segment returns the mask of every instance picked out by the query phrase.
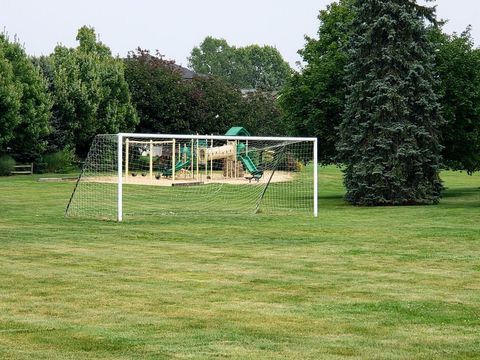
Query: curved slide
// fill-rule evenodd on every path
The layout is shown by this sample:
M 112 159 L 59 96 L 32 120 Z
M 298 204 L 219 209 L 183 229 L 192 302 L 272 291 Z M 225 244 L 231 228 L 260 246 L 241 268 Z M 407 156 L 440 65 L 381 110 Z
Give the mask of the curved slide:
M 247 146 L 243 143 L 239 143 L 237 147 L 237 157 L 243 164 L 246 170 L 250 173 L 252 177 L 258 180 L 259 179 L 263 176 L 263 170 L 258 169 L 254 162 L 252 160 L 245 151 Z
M 190 159 L 186 159 L 188 160 L 184 162 L 180 161 L 176 163 L 175 168 L 175 172 L 177 172 L 184 168 L 188 168 L 190 165 L 191 164 Z M 172 168 L 168 168 L 170 169 L 167 169 L 162 172 L 163 176 L 171 176 L 172 174 Z
M 248 172 L 255 178 L 261 178 L 263 174 L 263 170 L 259 170 L 248 155 L 244 154 L 237 154 L 238 158 L 243 164 Z

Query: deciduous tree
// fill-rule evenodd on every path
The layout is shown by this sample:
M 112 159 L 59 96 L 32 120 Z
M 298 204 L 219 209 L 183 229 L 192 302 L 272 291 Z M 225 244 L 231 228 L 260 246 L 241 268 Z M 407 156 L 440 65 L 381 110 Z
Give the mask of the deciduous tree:
M 336 146 L 339 139 L 338 131 L 344 107 L 346 87 L 344 78 L 347 59 L 346 48 L 351 32 L 350 24 L 352 17 L 351 0 L 340 0 L 338 3 L 334 2 L 324 10 L 320 11 L 318 18 L 320 22 L 318 33 L 318 39 L 307 37 L 305 48 L 299 51 L 303 58 L 305 65 L 301 72 L 293 75 L 281 92 L 280 99 L 280 104 L 283 110 L 285 126 L 290 134 L 300 136 L 316 136 L 319 140 L 319 161 L 323 164 L 335 163 L 337 155 Z
M 47 83 L 39 71 L 29 59 L 21 45 L 16 42 L 10 42 L 6 35 L 0 33 L 0 152 L 5 152 L 7 148 L 22 160 L 32 160 L 45 150 L 46 143 L 45 139 L 49 131 L 49 120 L 51 116 L 50 110 L 52 105 L 51 99 L 47 91 Z
M 192 131 L 187 116 L 187 106 L 186 102 L 187 90 L 180 72 L 173 62 L 165 60 L 159 54 L 153 55 L 147 50 L 138 49 L 130 53 L 125 60 L 125 71 L 127 80 L 132 94 L 132 98 L 139 116 L 139 123 L 137 129 L 141 132 L 164 133 L 189 133 Z
M 97 40 L 94 29 L 85 26 L 78 30 L 77 39 L 80 45 L 76 48 L 67 48 L 63 46 L 57 46 L 51 57 L 53 69 L 53 78 L 54 110 L 56 131 L 62 134 L 61 138 L 65 139 L 66 143 L 58 146 L 73 145 L 80 156 L 85 155 L 94 136 L 99 133 L 114 133 L 133 130 L 138 122 L 136 112 L 131 102 L 130 93 L 124 75 L 124 66 L 121 60 L 112 56 L 108 47 Z
M 280 89 L 291 75 L 291 69 L 287 62 L 286 63 L 277 49 L 271 46 L 264 46 L 252 45 L 245 47 L 240 47 L 230 46 L 225 39 L 217 39 L 209 36 L 205 38 L 203 42 L 192 50 L 189 59 L 189 66 L 198 73 L 217 76 L 223 79 L 233 86 L 240 88 L 258 89 L 271 91 Z
M 436 60 L 436 69 L 439 79 L 439 92 L 443 116 L 446 122 L 442 129 L 442 143 L 444 147 L 442 152 L 445 164 L 450 168 L 456 170 L 465 170 L 470 173 L 480 170 L 480 49 L 475 49 L 469 28 L 461 34 L 447 35 L 436 29 L 432 29 L 432 37 L 437 45 Z
M 197 133 L 214 134 L 223 134 L 232 126 L 239 124 L 243 124 L 245 120 L 242 115 L 245 108 L 245 102 L 240 92 L 220 78 L 212 76 L 207 77 L 198 77 L 186 84 L 188 89 L 187 104 L 188 108 L 187 110 L 192 130 Z

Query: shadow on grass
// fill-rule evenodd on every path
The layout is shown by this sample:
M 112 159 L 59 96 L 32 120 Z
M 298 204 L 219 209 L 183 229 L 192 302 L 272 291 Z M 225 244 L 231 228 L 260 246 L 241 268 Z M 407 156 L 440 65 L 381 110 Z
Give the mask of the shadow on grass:
M 480 188 L 478 187 L 469 187 L 467 188 L 448 188 L 443 192 L 442 197 L 445 198 L 466 197 L 476 196 L 474 195 L 480 196 Z
M 442 194 L 442 199 L 441 204 L 450 208 L 480 208 L 480 188 L 474 187 L 465 187 L 463 188 L 458 188 L 446 189 Z
M 341 202 L 343 202 L 343 194 L 333 194 L 331 195 L 319 195 L 319 200 L 335 200 Z

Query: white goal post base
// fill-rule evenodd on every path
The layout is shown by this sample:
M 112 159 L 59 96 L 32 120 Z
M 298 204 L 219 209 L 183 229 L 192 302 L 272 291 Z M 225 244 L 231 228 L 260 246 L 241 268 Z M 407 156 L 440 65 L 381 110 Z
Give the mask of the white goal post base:
M 66 210 L 66 216 L 90 217 L 122 221 L 125 216 L 132 218 L 150 215 L 195 214 L 203 215 L 236 213 L 243 214 L 262 212 L 279 214 L 289 214 L 299 212 L 310 213 L 318 217 L 318 177 L 317 154 L 317 138 L 237 136 L 116 133 L 114 134 L 96 135 Z

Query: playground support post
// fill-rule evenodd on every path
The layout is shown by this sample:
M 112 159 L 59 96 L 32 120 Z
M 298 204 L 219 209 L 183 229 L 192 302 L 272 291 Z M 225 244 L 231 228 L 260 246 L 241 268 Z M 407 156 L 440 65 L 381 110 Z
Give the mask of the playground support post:
M 118 177 L 117 198 L 117 218 L 118 222 L 121 222 L 123 218 L 123 205 L 122 201 L 123 197 L 123 135 L 118 133 L 117 138 L 117 173 Z
M 191 139 L 190 155 L 191 159 L 190 164 L 191 173 L 191 177 L 193 180 L 195 176 L 194 173 L 194 163 L 193 159 L 194 151 L 193 153 L 194 145 L 194 141 L 195 140 Z
M 178 144 L 178 148 L 177 146 L 178 150 L 178 156 L 177 161 L 181 162 L 182 160 L 181 150 L 181 146 L 179 142 Z
M 197 182 L 199 179 L 199 142 L 197 138 L 196 140 L 196 176 Z
M 129 156 L 129 138 L 126 138 L 125 143 L 125 182 L 127 182 L 128 178 L 128 168 L 129 162 L 128 164 Z
M 150 144 L 149 161 L 149 171 L 150 179 L 153 179 L 153 140 L 150 140 Z
M 213 179 L 213 162 L 211 159 L 210 164 L 210 178 Z M 213 139 L 211 139 L 211 146 L 210 146 L 213 150 Z
M 178 146 L 178 160 L 179 162 L 183 162 L 184 159 L 183 158 L 181 151 L 181 145 L 179 141 Z
M 236 180 L 237 176 L 237 155 L 236 157 L 237 151 L 238 142 L 236 139 L 234 142 L 234 153 L 235 151 L 234 160 L 234 177 Z
M 206 146 L 204 151 L 205 157 L 205 179 L 207 178 L 208 174 L 208 150 L 207 152 L 208 148 L 208 140 L 204 140 L 206 141 Z
M 173 139 L 172 146 L 172 184 L 175 180 L 175 176 L 176 156 L 175 151 L 176 153 L 176 143 L 175 139 Z
M 318 217 L 318 138 L 315 138 L 313 145 L 313 155 L 314 177 L 314 190 L 313 207 L 314 217 Z

